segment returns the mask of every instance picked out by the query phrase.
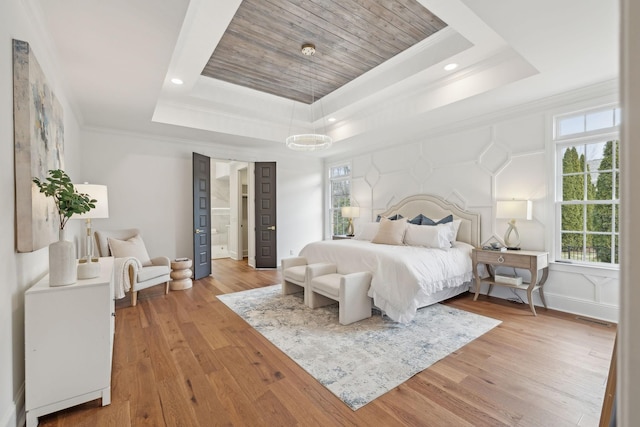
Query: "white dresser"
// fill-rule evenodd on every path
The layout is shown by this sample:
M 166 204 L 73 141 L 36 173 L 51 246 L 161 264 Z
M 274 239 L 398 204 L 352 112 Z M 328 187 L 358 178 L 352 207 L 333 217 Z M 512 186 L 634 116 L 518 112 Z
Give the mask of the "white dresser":
M 81 280 L 70 286 L 50 287 L 48 275 L 25 292 L 25 405 L 28 427 L 37 426 L 37 417 L 99 398 L 104 406 L 110 404 L 110 392 L 115 314 L 113 283 L 113 258 L 100 258 L 101 274 L 98 278 Z

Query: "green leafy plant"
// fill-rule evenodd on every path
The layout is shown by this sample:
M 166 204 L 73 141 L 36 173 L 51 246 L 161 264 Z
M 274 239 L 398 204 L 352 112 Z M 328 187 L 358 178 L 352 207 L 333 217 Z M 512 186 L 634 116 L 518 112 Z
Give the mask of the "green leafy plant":
M 95 207 L 96 199 L 91 199 L 89 195 L 77 192 L 69 176 L 63 170 L 57 169 L 48 171 L 48 177 L 42 181 L 35 177 L 33 181 L 38 187 L 41 193 L 45 194 L 45 196 L 53 198 L 58 212 L 60 223 L 60 229 L 64 229 L 68 220 L 74 214 L 82 214 L 88 212 Z

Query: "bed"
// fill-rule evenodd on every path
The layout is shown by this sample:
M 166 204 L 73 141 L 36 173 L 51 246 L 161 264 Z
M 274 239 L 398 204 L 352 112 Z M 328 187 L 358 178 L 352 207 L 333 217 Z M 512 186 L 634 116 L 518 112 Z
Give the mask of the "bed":
M 368 295 L 373 298 L 374 305 L 395 321 L 406 323 L 411 321 L 419 308 L 450 298 L 468 290 L 473 278 L 471 259 L 471 250 L 480 244 L 480 215 L 463 209 L 434 195 L 415 195 L 406 198 L 379 215 L 384 218 L 396 218 L 402 216 L 401 222 L 423 216 L 436 221 L 451 216 L 458 232 L 447 245 L 425 247 L 410 237 L 426 231 L 433 234 L 436 228 L 428 225 L 408 225 L 402 241 L 391 244 L 374 243 L 379 234 L 372 239 L 372 230 L 383 226 L 376 223 L 361 223 L 354 239 L 328 240 L 310 243 L 303 248 L 299 255 L 306 257 L 309 263 L 328 262 L 335 264 L 340 275 L 369 270 L 372 274 L 372 280 Z M 382 219 L 386 226 L 400 227 L 399 222 Z

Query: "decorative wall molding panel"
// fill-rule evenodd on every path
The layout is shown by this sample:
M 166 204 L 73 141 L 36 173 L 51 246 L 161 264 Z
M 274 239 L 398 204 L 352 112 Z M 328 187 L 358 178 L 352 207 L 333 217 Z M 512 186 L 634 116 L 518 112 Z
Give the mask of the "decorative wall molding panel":
M 483 243 L 502 240 L 507 227 L 507 221 L 494 219 L 495 200 L 528 199 L 533 201 L 533 220 L 517 222 L 522 244 L 525 249 L 550 251 L 552 243 L 547 242 L 547 228 L 553 225 L 552 202 L 548 193 L 553 184 L 549 172 L 546 145 L 552 131 L 548 127 L 549 111 L 528 112 L 521 116 L 511 114 L 491 122 L 428 138 L 390 149 L 383 149 L 351 158 L 352 170 L 352 197 L 361 208 L 361 217 L 355 220 L 356 231 L 363 222 L 374 221 L 378 213 L 385 210 L 403 198 L 418 193 L 435 194 L 466 209 L 478 211 L 481 215 L 481 239 Z M 596 275 L 583 274 L 569 266 L 561 271 L 553 268 L 545 286 L 548 304 L 552 308 L 617 322 L 619 285 L 618 277 L 609 277 L 604 280 Z M 511 292 L 504 294 L 496 292 L 497 297 L 510 298 L 514 296 Z

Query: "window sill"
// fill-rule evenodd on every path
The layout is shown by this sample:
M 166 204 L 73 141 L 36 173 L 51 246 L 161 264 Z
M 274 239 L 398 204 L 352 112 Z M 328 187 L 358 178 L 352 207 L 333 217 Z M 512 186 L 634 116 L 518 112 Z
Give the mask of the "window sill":
M 556 271 L 590 275 L 619 279 L 619 267 L 605 266 L 598 266 L 568 263 L 564 262 L 553 261 L 548 264 L 551 271 Z

